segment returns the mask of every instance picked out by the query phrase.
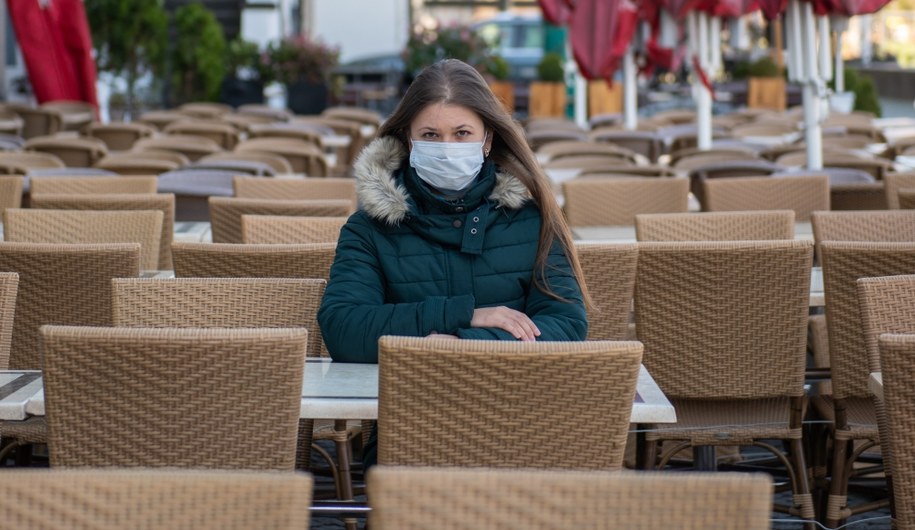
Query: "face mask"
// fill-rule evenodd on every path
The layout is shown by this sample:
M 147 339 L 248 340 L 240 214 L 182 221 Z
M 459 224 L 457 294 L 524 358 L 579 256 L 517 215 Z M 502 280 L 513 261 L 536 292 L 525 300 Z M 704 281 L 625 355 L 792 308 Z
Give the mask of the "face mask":
M 412 149 L 410 155 L 410 165 L 415 169 L 418 176 L 426 183 L 437 189 L 452 191 L 459 191 L 468 187 L 478 175 L 484 161 L 483 147 L 486 136 L 482 142 L 444 142 L 412 141 Z

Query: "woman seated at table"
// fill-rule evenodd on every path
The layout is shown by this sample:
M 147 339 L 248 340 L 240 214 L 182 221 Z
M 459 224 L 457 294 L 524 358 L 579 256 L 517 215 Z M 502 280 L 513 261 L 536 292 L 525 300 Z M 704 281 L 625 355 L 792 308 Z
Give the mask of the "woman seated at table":
M 374 363 L 378 360 L 377 341 L 381 335 L 421 336 L 530 341 L 584 340 L 588 331 L 585 305 L 589 300 L 570 233 L 549 184 L 523 134 L 476 70 L 459 60 L 443 60 L 425 69 L 414 81 L 399 105 L 378 131 L 378 138 L 363 150 L 354 167 L 359 208 L 342 229 L 327 288 L 317 318 L 333 361 Z

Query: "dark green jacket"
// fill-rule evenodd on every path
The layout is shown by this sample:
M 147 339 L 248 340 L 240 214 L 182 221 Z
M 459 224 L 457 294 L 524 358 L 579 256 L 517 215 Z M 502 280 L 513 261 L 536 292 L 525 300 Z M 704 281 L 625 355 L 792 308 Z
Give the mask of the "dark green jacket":
M 532 286 L 533 269 L 538 246 L 541 216 L 521 181 L 499 172 L 487 160 L 477 180 L 459 201 L 446 201 L 432 194 L 408 166 L 406 150 L 393 138 L 380 138 L 367 147 L 355 164 L 359 210 L 351 216 L 341 232 L 329 281 L 317 318 L 332 359 L 345 362 L 377 362 L 377 339 L 383 335 L 423 336 L 433 333 L 457 334 L 460 338 L 517 340 L 501 329 L 469 327 L 474 308 L 504 305 L 528 314 L 541 331 L 540 341 L 584 340 L 587 333 L 587 319 L 579 288 L 560 244 L 554 245 L 550 255 L 547 280 L 554 291 L 570 301 L 558 301 Z

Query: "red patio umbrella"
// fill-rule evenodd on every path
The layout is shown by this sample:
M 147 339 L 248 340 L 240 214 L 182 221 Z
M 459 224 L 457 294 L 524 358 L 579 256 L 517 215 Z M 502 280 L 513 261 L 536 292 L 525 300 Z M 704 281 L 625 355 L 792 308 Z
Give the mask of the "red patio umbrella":
M 577 0 L 572 15 L 570 27 L 570 35 L 573 53 L 580 71 L 585 78 L 591 80 L 600 79 L 611 80 L 635 31 L 637 19 L 637 13 L 635 5 L 625 0 Z

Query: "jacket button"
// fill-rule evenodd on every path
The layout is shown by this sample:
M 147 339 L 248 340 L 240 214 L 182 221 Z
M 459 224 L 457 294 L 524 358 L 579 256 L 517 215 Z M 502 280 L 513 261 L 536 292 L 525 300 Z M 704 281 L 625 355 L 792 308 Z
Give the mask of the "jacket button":
M 461 228 L 462 224 L 463 224 L 461 220 L 459 219 L 455 219 L 452 224 L 454 228 Z
M 464 207 L 460 206 L 459 206 L 455 208 L 456 213 L 457 212 L 460 213 L 464 211 Z
M 477 216 L 473 217 L 473 223 L 478 223 L 480 220 L 481 219 Z

